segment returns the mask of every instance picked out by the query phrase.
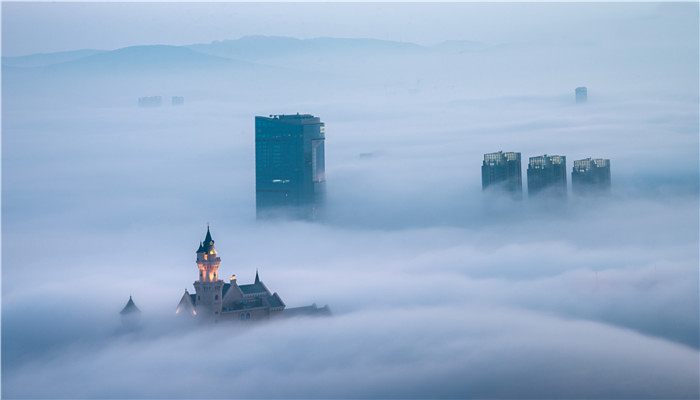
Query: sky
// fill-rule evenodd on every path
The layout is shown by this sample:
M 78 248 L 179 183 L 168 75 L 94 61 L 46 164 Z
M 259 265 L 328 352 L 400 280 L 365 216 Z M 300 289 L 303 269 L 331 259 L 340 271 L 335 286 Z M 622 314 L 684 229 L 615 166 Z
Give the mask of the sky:
M 444 3 L 440 4 L 422 3 L 300 3 L 129 3 L 36 3 L 4 2 L 3 7 L 3 56 L 12 56 L 87 48 L 107 50 L 141 44 L 169 44 L 180 45 L 238 38 L 247 35 L 276 35 L 309 38 L 326 36 L 337 37 L 366 37 L 431 45 L 448 40 L 467 40 L 497 43 L 514 41 L 571 40 L 581 33 L 585 36 L 607 34 L 630 22 L 656 19 L 665 16 L 691 22 L 683 24 L 666 23 L 672 19 L 661 20 L 655 27 L 687 37 L 694 21 L 693 4 L 623 3 L 514 3 Z M 633 33 L 643 40 L 655 39 L 656 31 L 644 29 Z
M 15 398 L 697 398 L 700 393 L 699 208 L 698 5 L 616 4 L 146 4 L 2 3 L 2 397 Z M 298 112 L 317 114 L 326 126 L 327 204 L 322 221 L 255 219 L 254 116 Z M 237 275 L 240 283 L 252 283 L 255 273 L 290 306 L 329 305 L 331 318 L 297 318 L 258 324 L 202 326 L 175 317 L 175 306 L 197 277 L 195 252 L 209 224 L 222 262 L 220 276 Z M 612 189 L 608 196 L 510 199 L 497 191 L 481 191 L 482 154 L 500 150 L 522 152 L 524 177 L 528 156 L 566 154 L 568 172 L 576 159 L 599 157 L 611 159 Z M 124 330 L 118 314 L 131 295 L 143 313 L 140 330 Z M 137 108 L 137 97 L 163 95 L 163 107 Z M 80 49 L 117 50 L 11 58 L 18 55 Z M 574 87 L 588 86 L 589 102 L 575 104 Z M 255 36 L 200 46 L 170 47 L 150 44 L 186 45 Z M 416 45 L 338 38 L 370 38 L 410 42 Z M 170 106 L 169 96 L 185 96 L 184 106 Z

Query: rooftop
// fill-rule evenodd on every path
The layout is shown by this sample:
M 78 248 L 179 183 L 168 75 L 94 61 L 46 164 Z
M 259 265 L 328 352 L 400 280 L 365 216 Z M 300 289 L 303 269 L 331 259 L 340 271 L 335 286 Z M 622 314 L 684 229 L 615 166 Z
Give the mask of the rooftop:
M 488 164 L 501 163 L 508 161 L 520 161 L 520 152 L 508 152 L 498 151 L 500 152 L 490 153 L 484 154 L 484 162 Z
M 566 156 L 556 155 L 548 155 L 546 154 L 541 156 L 531 157 L 529 159 L 529 166 L 536 168 L 543 168 L 549 165 L 565 165 L 566 161 Z
M 121 315 L 136 313 L 140 313 L 141 311 L 135 304 L 133 301 L 132 297 L 130 295 L 128 302 L 120 312 Z
M 209 252 L 214 249 L 214 243 L 215 243 L 212 238 L 210 231 L 209 226 L 207 226 L 207 230 L 205 238 L 203 242 L 200 242 L 199 249 L 198 247 L 197 253 L 205 253 Z
M 263 116 L 256 116 L 256 119 L 261 120 L 280 122 L 281 123 L 294 125 L 321 124 L 320 118 L 310 114 L 298 114 L 271 114 L 267 117 Z
M 240 290 L 245 294 L 267 293 L 267 290 L 265 286 L 260 282 L 256 283 L 243 285 L 239 285 Z
M 573 168 L 574 170 L 585 171 L 594 168 L 602 168 L 609 167 L 610 163 L 610 159 L 604 159 L 600 158 L 596 159 L 589 158 L 584 159 L 580 160 L 575 160 Z

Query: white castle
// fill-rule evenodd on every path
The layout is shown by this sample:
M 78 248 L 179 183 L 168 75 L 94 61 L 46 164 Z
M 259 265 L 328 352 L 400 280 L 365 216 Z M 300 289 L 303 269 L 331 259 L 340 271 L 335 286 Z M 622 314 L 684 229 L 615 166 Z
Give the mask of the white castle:
M 242 321 L 267 319 L 278 316 L 285 316 L 308 315 L 320 316 L 331 315 L 328 306 L 318 307 L 314 304 L 304 307 L 288 308 L 277 293 L 271 293 L 260 279 L 257 270 L 254 283 L 250 284 L 239 285 L 235 275 L 231 276 L 228 284 L 219 279 L 219 267 L 221 263 L 221 259 L 218 255 L 208 226 L 206 236 L 200 244 L 196 254 L 196 262 L 200 278 L 194 282 L 195 294 L 190 294 L 186 289 L 176 309 L 177 314 L 190 316 L 204 320 L 235 320 Z

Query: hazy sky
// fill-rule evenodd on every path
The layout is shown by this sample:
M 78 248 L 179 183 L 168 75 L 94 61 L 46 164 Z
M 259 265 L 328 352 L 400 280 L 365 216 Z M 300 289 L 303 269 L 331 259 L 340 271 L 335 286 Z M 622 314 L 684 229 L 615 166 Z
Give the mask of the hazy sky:
M 260 3 L 256 4 L 208 3 L 204 4 L 174 3 L 3 3 L 3 55 L 21 55 L 40 52 L 51 52 L 84 48 L 111 49 L 139 44 L 186 44 L 236 38 L 246 35 L 280 35 L 304 38 L 323 36 L 348 37 L 368 37 L 431 44 L 446 40 L 472 40 L 489 42 L 579 39 L 616 30 L 616 26 L 640 19 L 652 20 L 662 15 L 675 17 L 676 23 L 662 25 L 660 29 L 686 34 L 687 24 L 680 23 L 679 18 L 692 21 L 697 16 L 697 6 L 691 3 L 682 5 L 589 3 L 585 4 L 507 4 L 460 3 L 437 4 L 411 3 L 406 4 L 320 3 L 295 4 L 283 3 Z M 655 37 L 655 31 L 632 32 L 644 39 Z

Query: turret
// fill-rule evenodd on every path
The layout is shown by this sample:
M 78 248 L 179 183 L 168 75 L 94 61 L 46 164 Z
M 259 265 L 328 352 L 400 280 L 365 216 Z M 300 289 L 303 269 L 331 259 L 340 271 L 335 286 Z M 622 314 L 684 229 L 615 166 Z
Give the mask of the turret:
M 199 271 L 199 282 L 216 282 L 218 279 L 218 270 L 221 260 L 218 256 L 210 231 L 209 226 L 207 229 L 205 240 L 201 242 L 196 254 L 196 260 Z
M 140 323 L 141 311 L 135 304 L 131 296 L 130 296 L 128 301 L 120 312 L 122 323 L 124 327 L 132 329 L 137 327 Z
M 208 225 L 205 239 L 200 244 L 196 253 L 196 262 L 199 274 L 199 280 L 193 283 L 196 291 L 196 297 L 194 301 L 195 309 L 195 314 L 201 317 L 212 316 L 216 318 L 221 313 L 223 281 L 218 279 L 218 271 L 221 261 L 218 256 L 210 230 Z

